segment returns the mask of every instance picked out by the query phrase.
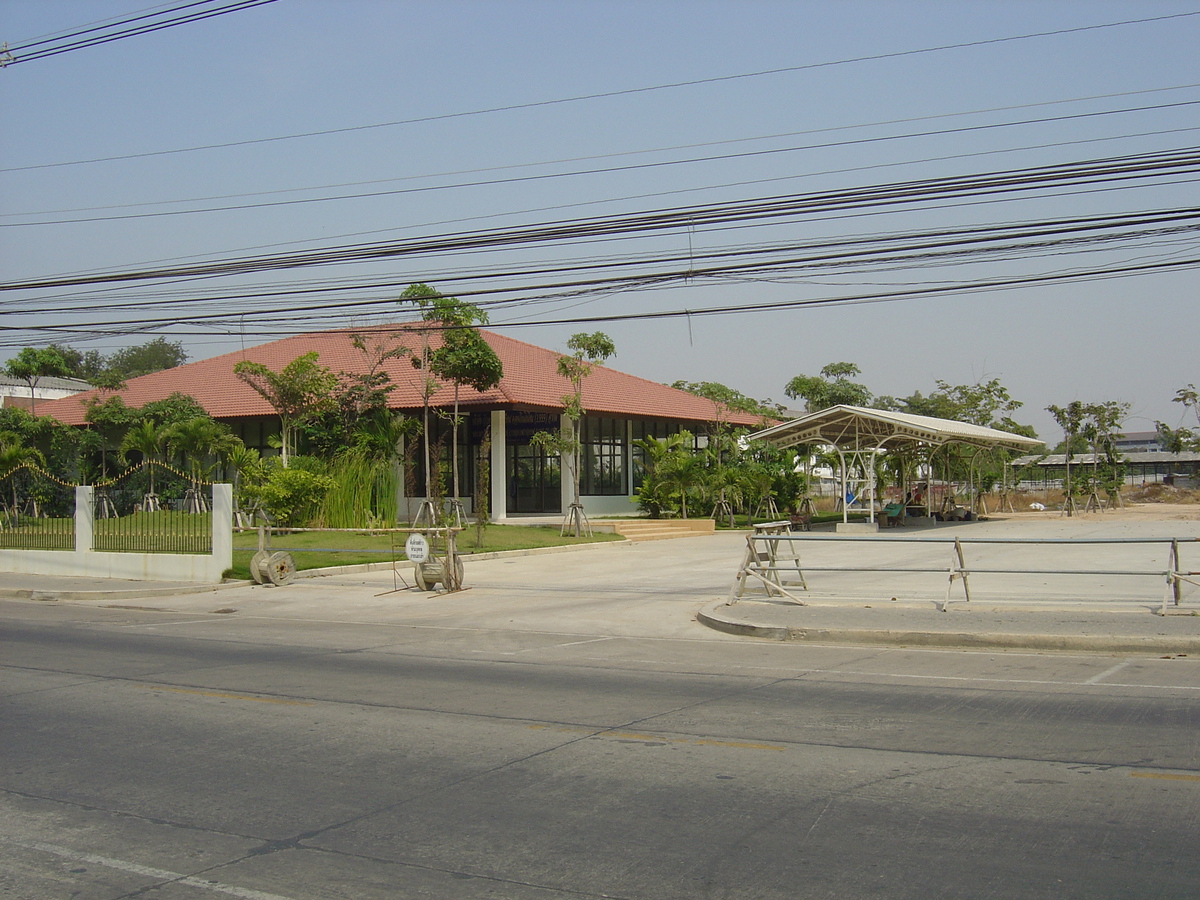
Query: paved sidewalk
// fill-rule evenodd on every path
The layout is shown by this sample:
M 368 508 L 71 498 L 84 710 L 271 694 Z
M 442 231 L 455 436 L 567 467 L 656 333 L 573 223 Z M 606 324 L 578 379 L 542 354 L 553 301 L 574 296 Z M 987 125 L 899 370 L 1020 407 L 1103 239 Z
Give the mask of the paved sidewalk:
M 0 599 L 50 601 L 77 601 L 150 598 L 208 593 L 237 585 L 190 582 L 152 581 L 65 576 L 47 576 L 1 573 L 0 578 Z
M 1025 650 L 1200 656 L 1200 610 L 1188 609 L 1189 615 L 1155 615 L 1152 604 L 1103 605 L 1096 603 L 1044 606 L 992 602 L 953 604 L 943 613 L 931 602 L 922 605 L 887 601 L 882 603 L 818 602 L 805 606 L 779 600 L 740 600 L 732 604 L 722 600 L 705 605 L 698 615 L 700 621 L 720 631 L 772 640 L 968 649 Z

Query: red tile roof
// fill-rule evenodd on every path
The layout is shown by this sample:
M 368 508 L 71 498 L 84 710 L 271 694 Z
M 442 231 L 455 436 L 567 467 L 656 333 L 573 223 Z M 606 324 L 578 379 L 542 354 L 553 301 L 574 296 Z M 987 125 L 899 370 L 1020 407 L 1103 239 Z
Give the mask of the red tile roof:
M 369 368 L 366 354 L 353 346 L 351 334 L 361 335 L 367 348 L 404 346 L 419 354 L 423 339 L 412 322 L 358 329 L 317 332 L 291 337 L 131 379 L 124 390 L 117 392 L 128 406 L 139 407 L 178 392 L 193 396 L 213 418 L 232 419 L 275 415 L 270 404 L 232 372 L 235 364 L 243 360 L 256 361 L 277 372 L 305 352 L 317 351 L 320 363 L 335 372 L 362 373 Z M 465 409 L 516 407 L 547 411 L 563 409 L 562 396 L 571 392 L 571 384 L 556 372 L 559 353 L 484 330 L 480 331 L 502 362 L 504 375 L 497 388 L 481 393 L 468 387 L 460 390 L 460 405 Z M 592 414 L 661 418 L 698 422 L 714 420 L 714 403 L 686 392 L 598 365 L 583 382 L 583 407 Z M 420 409 L 419 375 L 408 357 L 388 359 L 382 366 L 397 387 L 388 395 L 391 409 Z M 83 401 L 100 396 L 95 390 L 59 400 L 39 402 L 37 411 L 68 424 L 84 424 Z M 764 423 L 761 417 L 730 411 L 722 418 L 731 424 L 758 427 Z M 450 406 L 453 402 L 453 385 L 444 385 L 430 398 L 433 406 Z M 430 335 L 431 346 L 439 345 L 437 333 Z

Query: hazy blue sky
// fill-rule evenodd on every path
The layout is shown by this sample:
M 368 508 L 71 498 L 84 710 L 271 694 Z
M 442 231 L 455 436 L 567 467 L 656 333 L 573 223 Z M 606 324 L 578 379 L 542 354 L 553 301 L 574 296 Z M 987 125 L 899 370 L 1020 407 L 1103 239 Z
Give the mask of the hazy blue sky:
M 281 0 L 264 6 L 56 56 L 0 68 L 0 283 L 82 273 L 159 269 L 169 264 L 425 237 L 1050 165 L 1200 146 L 1200 3 L 1194 2 L 545 2 L 417 2 Z M 391 299 L 410 281 L 425 281 L 452 295 L 484 290 L 495 328 L 557 350 L 574 331 L 605 330 L 617 343 L 616 368 L 657 381 L 717 380 L 753 396 L 783 401 L 786 381 L 836 360 L 856 362 L 874 393 L 900 395 L 997 376 L 1026 407 L 1017 414 L 1053 443 L 1060 438 L 1043 407 L 1072 401 L 1130 401 L 1129 431 L 1181 420 L 1175 389 L 1199 381 L 1197 268 L 979 292 L 964 290 L 975 281 L 1199 259 L 1196 227 L 1099 243 L 1014 248 L 985 257 L 938 257 L 725 275 L 577 295 L 548 285 L 596 276 L 580 263 L 640 260 L 641 276 L 711 262 L 713 251 L 745 252 L 821 241 L 1200 206 L 1195 173 L 1165 177 L 849 210 L 566 241 L 216 277 L 0 292 L 0 359 L 26 344 L 58 340 L 104 351 L 164 334 L 200 358 L 303 330 L 402 319 Z M 47 35 L 153 9 L 145 0 L 0 0 L 0 39 L 14 48 Z M 954 288 L 940 297 L 761 312 L 744 311 L 773 302 L 894 293 L 929 285 Z M 697 314 L 647 320 L 539 324 L 551 320 L 684 309 Z M 738 307 L 736 314 L 702 315 L 710 307 Z

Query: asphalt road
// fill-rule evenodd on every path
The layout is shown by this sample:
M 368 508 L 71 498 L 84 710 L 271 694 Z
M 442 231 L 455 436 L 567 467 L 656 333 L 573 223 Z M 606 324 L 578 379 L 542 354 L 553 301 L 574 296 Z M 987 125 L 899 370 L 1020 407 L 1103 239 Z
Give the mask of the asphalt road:
M 0 896 L 7 898 L 250 898 L 727 898 L 1195 898 L 1200 890 L 1200 660 L 886 649 L 784 644 L 721 636 L 689 622 L 638 636 L 585 626 L 543 632 L 490 619 L 486 625 L 339 622 L 12 602 L 0 604 Z

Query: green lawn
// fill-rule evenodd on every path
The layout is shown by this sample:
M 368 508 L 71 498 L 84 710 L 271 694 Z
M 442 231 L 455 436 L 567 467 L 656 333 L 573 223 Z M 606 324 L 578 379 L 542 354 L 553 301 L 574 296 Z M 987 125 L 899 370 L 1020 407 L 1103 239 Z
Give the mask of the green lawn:
M 74 549 L 74 518 L 34 518 L 21 516 L 15 524 L 9 519 L 0 520 L 0 549 L 67 550 Z
M 273 535 L 269 544 L 272 551 L 288 550 L 299 570 L 405 559 L 404 551 L 405 533 L 373 533 L 365 532 L 303 532 Z M 558 526 L 533 526 L 489 525 L 484 531 L 482 547 L 476 546 L 475 531 L 472 526 L 457 536 L 457 550 L 463 555 L 621 540 L 619 535 L 597 532 L 590 538 L 562 537 Z M 232 578 L 249 579 L 249 562 L 257 548 L 257 535 L 255 531 L 235 532 Z

